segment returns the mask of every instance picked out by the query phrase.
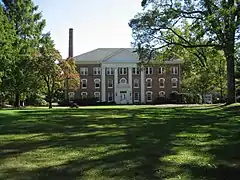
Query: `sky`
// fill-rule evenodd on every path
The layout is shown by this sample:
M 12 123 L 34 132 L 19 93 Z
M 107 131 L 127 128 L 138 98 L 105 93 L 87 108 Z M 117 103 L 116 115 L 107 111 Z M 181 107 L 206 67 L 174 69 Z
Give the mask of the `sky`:
M 131 29 L 128 25 L 128 23 L 136 14 L 142 10 L 141 4 L 141 0 L 33 0 L 35 4 L 39 6 L 39 11 L 41 11 L 44 19 L 46 19 L 46 26 L 43 32 L 51 32 L 52 39 L 54 40 L 56 48 L 60 51 L 63 58 L 66 58 L 68 54 L 68 36 L 69 28 L 73 28 L 74 38 L 74 56 L 90 51 L 97 48 L 126 48 L 131 47 L 132 38 Z

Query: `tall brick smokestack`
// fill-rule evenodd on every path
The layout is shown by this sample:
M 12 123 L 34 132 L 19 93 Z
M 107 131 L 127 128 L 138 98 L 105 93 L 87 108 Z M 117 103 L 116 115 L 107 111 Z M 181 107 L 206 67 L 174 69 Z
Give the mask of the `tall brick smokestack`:
M 69 31 L 69 57 L 73 57 L 73 28 L 70 28 Z

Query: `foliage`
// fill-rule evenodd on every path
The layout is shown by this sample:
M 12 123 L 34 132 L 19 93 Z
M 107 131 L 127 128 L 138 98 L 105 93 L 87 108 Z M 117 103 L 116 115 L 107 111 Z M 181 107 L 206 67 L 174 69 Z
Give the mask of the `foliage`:
M 40 38 L 42 33 L 42 31 L 45 26 L 45 22 L 42 18 L 41 13 L 37 12 L 38 8 L 31 0 L 3 0 L 4 11 L 8 18 L 14 26 L 16 39 L 15 37 L 14 41 L 14 55 L 13 57 L 7 73 L 7 82 L 9 91 L 15 94 L 15 106 L 20 106 L 20 101 L 21 97 L 24 98 L 26 94 L 39 87 L 39 80 L 37 70 L 37 60 L 36 55 L 38 50 Z
M 138 50 L 143 61 L 155 58 L 159 53 L 158 49 L 166 49 L 175 46 L 179 46 L 186 49 L 190 49 L 193 53 L 203 65 L 207 59 L 203 50 L 208 47 L 212 47 L 223 51 L 227 62 L 228 97 L 228 103 L 235 103 L 235 90 L 234 67 L 234 54 L 235 38 L 238 38 L 238 29 L 240 22 L 240 6 L 236 1 L 232 0 L 211 1 L 205 0 L 199 0 L 195 1 L 191 0 L 186 1 L 176 0 L 142 0 L 142 6 L 144 7 L 144 11 L 138 14 L 131 20 L 129 24 L 133 31 L 134 45 Z M 182 27 L 188 27 L 183 29 Z

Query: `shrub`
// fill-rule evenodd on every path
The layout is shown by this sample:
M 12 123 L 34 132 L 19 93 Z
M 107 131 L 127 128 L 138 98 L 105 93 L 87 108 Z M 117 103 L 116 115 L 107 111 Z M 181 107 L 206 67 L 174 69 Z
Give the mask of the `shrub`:
M 165 104 L 167 101 L 165 97 L 158 97 L 154 100 L 153 104 Z
M 172 92 L 169 97 L 170 103 L 177 103 L 181 102 L 180 95 L 176 92 Z

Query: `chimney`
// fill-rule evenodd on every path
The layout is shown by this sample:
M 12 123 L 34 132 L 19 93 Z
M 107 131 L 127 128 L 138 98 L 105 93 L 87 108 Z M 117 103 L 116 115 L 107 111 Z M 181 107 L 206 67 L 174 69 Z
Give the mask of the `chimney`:
M 73 57 L 73 28 L 70 28 L 69 31 L 69 57 Z

